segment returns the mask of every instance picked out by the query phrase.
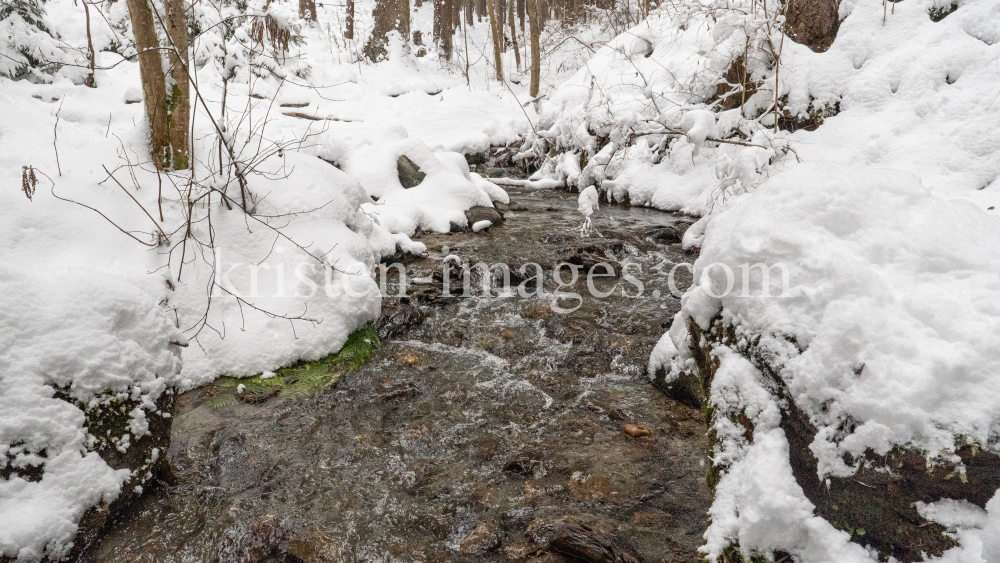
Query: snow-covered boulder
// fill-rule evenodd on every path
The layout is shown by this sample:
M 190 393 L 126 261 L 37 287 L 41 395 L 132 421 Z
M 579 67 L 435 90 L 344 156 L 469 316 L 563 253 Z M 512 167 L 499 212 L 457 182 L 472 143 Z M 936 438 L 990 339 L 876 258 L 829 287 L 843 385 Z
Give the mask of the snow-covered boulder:
M 78 552 L 102 527 L 110 514 L 136 496 L 165 466 L 175 392 L 180 372 L 180 348 L 186 341 L 154 300 L 137 288 L 114 277 L 87 270 L 69 269 L 57 272 L 31 272 L 0 263 L 0 558 L 12 557 L 19 561 L 59 559 Z
M 980 550 L 983 528 L 931 523 L 918 510 L 919 503 L 957 502 L 982 513 L 983 526 L 1000 522 L 994 499 L 1000 484 L 1000 293 L 1000 221 L 970 203 L 938 199 L 910 173 L 821 163 L 803 163 L 768 181 L 757 192 L 715 216 L 706 229 L 692 287 L 683 298 L 668 340 L 658 345 L 650 368 L 664 370 L 666 384 L 693 372 L 705 393 L 713 462 L 709 477 L 716 493 L 705 552 L 713 559 L 737 545 L 748 553 L 789 552 L 799 561 L 867 561 L 877 554 L 909 562 L 955 550 Z M 987 561 L 997 561 L 1000 554 L 982 551 Z M 957 548 L 955 533 L 966 534 Z

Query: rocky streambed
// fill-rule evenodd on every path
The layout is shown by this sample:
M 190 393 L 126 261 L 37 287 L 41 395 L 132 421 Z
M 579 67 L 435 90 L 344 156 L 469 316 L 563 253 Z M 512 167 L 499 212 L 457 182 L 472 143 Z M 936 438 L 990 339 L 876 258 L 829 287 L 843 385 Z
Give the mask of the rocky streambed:
M 318 395 L 295 399 L 265 396 L 219 406 L 220 383 L 178 396 L 168 457 L 173 474 L 116 520 L 86 557 L 93 561 L 221 562 L 488 561 L 697 562 L 711 496 L 706 484 L 705 431 L 701 412 L 663 395 L 645 375 L 649 353 L 679 307 L 666 275 L 676 263 L 693 261 L 678 245 L 688 218 L 641 208 L 607 207 L 594 216 L 595 231 L 584 237 L 575 195 L 510 188 L 512 204 L 498 207 L 505 217 L 485 231 L 422 235 L 429 255 L 386 270 L 388 294 L 398 295 L 401 269 L 406 270 L 407 297 L 386 297 L 377 329 L 382 344 L 367 363 Z M 586 272 L 598 262 L 612 267 L 614 274 L 587 278 Z M 673 283 L 683 290 L 691 281 L 682 267 Z M 505 284 L 502 264 L 513 272 Z

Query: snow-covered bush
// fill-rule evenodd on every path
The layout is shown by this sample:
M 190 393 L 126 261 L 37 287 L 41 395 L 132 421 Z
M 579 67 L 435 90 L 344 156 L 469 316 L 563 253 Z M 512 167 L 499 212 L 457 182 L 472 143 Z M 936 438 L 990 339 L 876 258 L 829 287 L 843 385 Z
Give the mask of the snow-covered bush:
M 771 166 L 789 153 L 783 134 L 774 130 L 774 80 L 780 54 L 782 17 L 756 2 L 680 3 L 662 6 L 643 23 L 627 31 L 599 51 L 590 62 L 542 103 L 537 138 L 530 138 L 521 157 L 548 156 L 538 176 L 554 176 L 579 189 L 601 183 L 611 199 L 702 214 L 714 200 L 754 187 Z M 693 171 L 679 187 L 679 177 Z
M 51 81 L 51 73 L 58 69 L 65 55 L 57 40 L 53 38 L 44 22 L 45 10 L 40 0 L 3 0 L 0 4 L 0 76 L 18 79 L 31 79 L 37 81 Z

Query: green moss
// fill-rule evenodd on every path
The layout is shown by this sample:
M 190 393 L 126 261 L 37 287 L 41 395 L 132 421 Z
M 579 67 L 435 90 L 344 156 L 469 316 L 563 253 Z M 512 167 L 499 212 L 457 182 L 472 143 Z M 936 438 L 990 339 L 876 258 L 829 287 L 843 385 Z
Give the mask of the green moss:
M 224 377 L 217 382 L 214 394 L 208 403 L 214 407 L 221 407 L 235 405 L 240 401 L 250 403 L 258 403 L 279 395 L 294 398 L 317 396 L 333 386 L 343 375 L 356 370 L 371 360 L 375 350 L 381 347 L 374 323 L 370 323 L 352 333 L 339 351 L 319 360 L 311 361 L 301 361 L 277 370 L 275 376 L 264 379 L 260 376 L 248 378 L 236 378 Z M 238 393 L 238 387 L 243 385 L 243 393 Z

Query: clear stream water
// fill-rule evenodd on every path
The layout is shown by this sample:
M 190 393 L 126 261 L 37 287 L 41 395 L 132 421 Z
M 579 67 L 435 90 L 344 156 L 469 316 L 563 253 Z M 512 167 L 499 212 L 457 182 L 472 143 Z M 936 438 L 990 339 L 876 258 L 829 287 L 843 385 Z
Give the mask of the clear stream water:
M 673 263 L 694 260 L 680 249 L 676 235 L 691 219 L 643 208 L 608 206 L 598 212 L 593 223 L 602 236 L 581 237 L 575 195 L 512 188 L 505 221 L 486 232 L 422 235 L 429 256 L 407 262 L 410 278 L 429 278 L 406 299 L 386 298 L 380 328 L 384 343 L 372 361 L 317 398 L 295 400 L 279 398 L 218 408 L 209 405 L 213 385 L 180 396 L 168 453 L 175 481 L 158 487 L 115 523 L 87 557 L 100 562 L 154 562 L 595 561 L 696 562 L 711 496 L 705 484 L 705 441 L 701 413 L 667 397 L 650 384 L 645 373 L 649 353 L 679 307 L 663 275 Z M 598 290 L 618 289 L 604 299 L 588 295 L 585 277 L 572 288 L 583 296 L 582 307 L 569 314 L 554 314 L 548 297 L 490 297 L 477 290 L 469 298 L 442 293 L 443 248 L 465 260 L 520 266 L 530 261 L 550 269 L 545 287 L 552 290 L 551 266 L 562 261 L 583 264 L 607 260 L 620 272 L 622 263 L 645 288 L 637 298 L 635 284 L 616 277 L 599 279 Z M 624 429 L 627 423 L 643 427 L 650 434 L 634 438 Z

